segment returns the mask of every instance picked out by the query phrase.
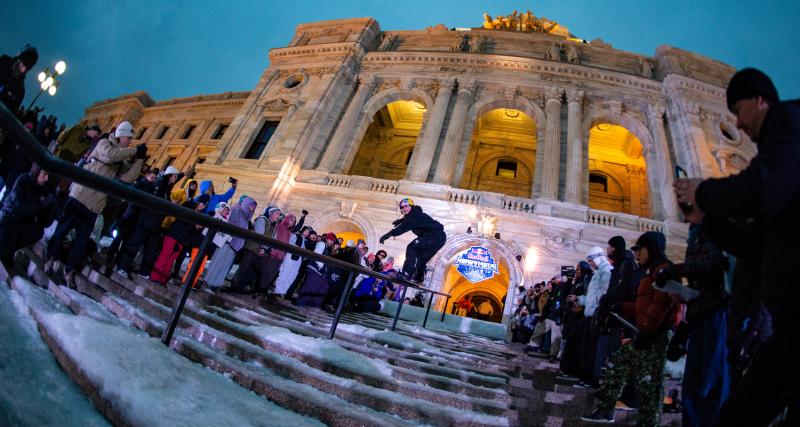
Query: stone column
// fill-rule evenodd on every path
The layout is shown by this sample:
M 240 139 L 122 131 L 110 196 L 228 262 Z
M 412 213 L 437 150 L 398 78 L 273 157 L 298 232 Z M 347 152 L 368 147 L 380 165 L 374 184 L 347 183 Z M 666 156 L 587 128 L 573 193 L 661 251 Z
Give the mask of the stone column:
M 560 126 L 561 106 L 563 90 L 557 87 L 548 87 L 546 90 L 546 99 L 545 112 L 546 120 L 544 152 L 543 157 L 541 178 L 542 182 L 541 189 L 542 198 L 557 199 L 560 170 Z
M 475 81 L 471 79 L 467 80 L 458 80 L 458 93 L 456 102 L 451 116 L 450 121 L 442 148 L 441 148 L 433 182 L 439 184 L 450 185 L 452 181 L 452 176 L 457 158 L 458 150 L 462 142 L 464 129 L 466 122 L 467 116 L 474 93 Z
M 582 204 L 582 190 L 584 185 L 583 178 L 585 175 L 582 163 L 583 141 L 583 135 L 581 135 L 582 115 L 582 103 L 584 95 L 583 91 L 571 89 L 567 91 L 568 109 L 567 154 L 565 201 L 569 203 Z
M 678 210 L 672 189 L 673 179 L 673 170 L 669 152 L 669 148 L 663 120 L 665 111 L 664 107 L 650 105 L 648 111 L 648 118 L 650 130 L 654 138 L 654 152 L 656 163 L 655 165 L 648 165 L 648 175 L 651 175 L 650 182 L 654 184 L 650 186 L 651 190 L 651 197 L 658 198 L 659 204 L 661 208 L 663 219 L 669 221 L 678 221 Z
M 341 120 L 321 160 L 317 170 L 329 172 L 333 172 L 341 155 L 345 143 L 352 133 L 357 124 L 357 120 L 360 115 L 364 103 L 372 93 L 377 83 L 374 77 L 370 77 L 366 80 L 362 81 L 356 93 L 350 103 L 347 110 Z
M 406 179 L 414 181 L 425 182 L 429 173 L 432 161 L 442 128 L 451 96 L 455 83 L 455 79 L 451 78 L 439 82 L 439 87 L 434 105 L 428 113 L 427 122 L 424 126 L 425 128 L 424 134 L 415 146 L 406 174 Z

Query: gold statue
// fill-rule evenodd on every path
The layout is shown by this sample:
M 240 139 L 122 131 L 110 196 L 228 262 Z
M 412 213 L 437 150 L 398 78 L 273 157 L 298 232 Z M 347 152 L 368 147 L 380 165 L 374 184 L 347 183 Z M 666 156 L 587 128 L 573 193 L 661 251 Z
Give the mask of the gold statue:
M 554 21 L 544 18 L 537 17 L 529 10 L 522 14 L 515 10 L 510 15 L 493 18 L 487 13 L 483 14 L 484 19 L 483 28 L 494 30 L 533 32 L 556 35 L 566 37 L 572 37 L 568 29 Z

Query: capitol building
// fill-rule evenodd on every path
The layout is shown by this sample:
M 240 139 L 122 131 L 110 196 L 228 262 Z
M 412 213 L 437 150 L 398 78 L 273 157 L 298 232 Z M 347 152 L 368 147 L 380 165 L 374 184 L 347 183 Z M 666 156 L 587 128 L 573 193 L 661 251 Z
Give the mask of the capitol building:
M 272 203 L 290 212 L 309 211 L 308 222 L 321 232 L 332 231 L 348 239 L 365 238 L 372 253 L 383 247 L 400 263 L 412 233 L 378 244 L 378 239 L 400 215 L 397 202 L 407 196 L 444 225 L 449 240 L 429 264 L 426 286 L 451 293 L 454 299 L 467 295 L 491 301 L 497 321 L 512 312 L 520 287 L 558 275 L 561 266 L 575 265 L 593 245 L 605 247 L 609 237 L 622 234 L 631 245 L 643 231 L 656 230 L 667 235 L 669 256 L 682 260 L 687 234 L 671 190 L 675 166 L 681 166 L 693 177 L 725 176 L 743 169 L 756 151 L 745 134 L 738 131 L 725 103 L 725 86 L 735 70 L 730 65 L 674 47 L 660 46 L 652 57 L 619 50 L 601 40 L 582 40 L 554 21 L 516 12 L 510 16 L 475 18 L 476 28 L 448 28 L 442 25 L 404 31 L 382 31 L 378 22 L 370 17 L 299 24 L 289 45 L 269 50 L 269 64 L 252 90 L 156 101 L 142 91 L 98 102 L 87 108 L 82 123 L 99 123 L 105 131 L 125 119 L 136 127 L 136 142 L 147 143 L 151 167 L 196 168 L 198 179 L 213 179 L 220 193 L 230 176 L 240 179 L 236 200 L 243 193 L 257 199 L 260 210 Z M 455 268 L 460 256 L 473 247 L 487 248 L 497 269 L 489 278 L 473 283 Z M 443 310 L 443 300 L 434 303 Z

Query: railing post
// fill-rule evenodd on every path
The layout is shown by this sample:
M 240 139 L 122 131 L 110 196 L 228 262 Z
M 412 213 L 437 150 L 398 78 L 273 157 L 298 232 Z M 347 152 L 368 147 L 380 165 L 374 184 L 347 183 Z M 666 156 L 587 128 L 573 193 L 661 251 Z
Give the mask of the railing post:
M 210 245 L 217 230 L 209 229 L 200 246 L 197 254 L 189 269 L 189 273 L 184 281 L 180 294 L 176 301 L 162 336 L 161 342 L 169 347 L 176 327 L 178 323 L 193 283 L 199 271 L 209 245 Z
M 441 317 L 440 321 L 443 322 L 444 322 L 445 315 L 448 308 L 448 305 L 450 297 L 449 294 L 447 297 L 443 308 Z
M 435 294 L 434 293 L 430 293 L 430 295 L 429 302 L 427 307 L 425 316 L 423 324 L 423 328 L 427 327 L 426 326 L 430 310 L 432 305 L 432 301 Z
M 393 322 L 391 329 L 391 332 L 395 330 L 402 307 L 403 304 L 405 299 L 406 293 L 408 286 L 403 285 L 403 290 L 401 296 L 400 302 L 397 309 Z
M 350 270 L 345 284 L 343 293 L 339 300 L 338 304 L 329 333 L 328 339 L 333 339 L 335 334 L 336 329 L 338 325 L 343 308 L 349 298 L 349 296 L 355 277 L 354 278 L 355 271 Z

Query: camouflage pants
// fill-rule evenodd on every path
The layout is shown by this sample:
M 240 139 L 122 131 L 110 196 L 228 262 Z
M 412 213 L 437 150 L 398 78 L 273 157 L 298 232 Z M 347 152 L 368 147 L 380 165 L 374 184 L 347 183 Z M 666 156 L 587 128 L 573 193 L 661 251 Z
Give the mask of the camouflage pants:
M 641 351 L 634 348 L 633 344 L 624 345 L 612 356 L 607 365 L 606 375 L 596 396 L 599 404 L 598 408 L 605 411 L 613 410 L 623 388 L 629 380 L 635 380 L 637 393 L 640 404 L 637 419 L 637 426 L 659 426 L 662 408 L 663 394 L 663 373 L 666 361 L 666 349 L 668 342 L 667 334 L 663 333 L 655 339 L 649 348 Z

